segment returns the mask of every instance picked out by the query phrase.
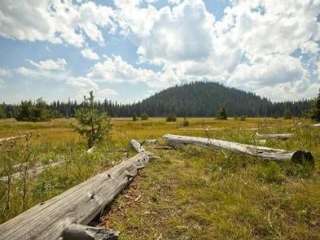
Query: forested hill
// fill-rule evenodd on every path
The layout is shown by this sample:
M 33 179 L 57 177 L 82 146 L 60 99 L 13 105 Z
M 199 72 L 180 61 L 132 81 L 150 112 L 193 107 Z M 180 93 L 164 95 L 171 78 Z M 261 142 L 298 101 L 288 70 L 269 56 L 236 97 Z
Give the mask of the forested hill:
M 127 107 L 130 108 L 130 111 L 139 113 L 143 111 L 152 116 L 164 116 L 173 113 L 179 116 L 215 116 L 221 107 L 224 107 L 227 111 L 228 115 L 237 116 L 243 115 L 252 116 L 283 116 L 284 114 L 301 115 L 310 108 L 310 101 L 291 102 L 281 103 L 273 103 L 267 99 L 259 97 L 254 94 L 233 88 L 226 87 L 220 84 L 211 82 L 196 82 L 184 85 L 172 87 L 162 91 L 146 99 L 141 102 Z
M 208 116 L 216 116 L 220 109 L 224 107 L 228 116 L 262 116 L 279 117 L 288 115 L 297 116 L 301 116 L 311 109 L 311 100 L 293 102 L 273 103 L 267 99 L 255 95 L 250 93 L 233 88 L 226 87 L 218 83 L 206 82 L 196 82 L 184 85 L 172 87 L 162 91 L 138 103 L 122 105 L 108 100 L 96 103 L 99 110 L 107 113 L 113 117 L 126 117 L 139 116 L 144 113 L 150 116 L 166 116 L 171 115 L 192 117 L 191 116 L 203 117 Z M 28 101 L 23 101 L 20 105 L 0 104 L 0 118 L 12 117 L 23 120 L 26 119 L 46 119 L 49 117 L 73 117 L 80 104 L 75 101 L 71 101 L 65 102 L 55 101 L 49 104 L 49 105 L 39 98 L 36 102 Z

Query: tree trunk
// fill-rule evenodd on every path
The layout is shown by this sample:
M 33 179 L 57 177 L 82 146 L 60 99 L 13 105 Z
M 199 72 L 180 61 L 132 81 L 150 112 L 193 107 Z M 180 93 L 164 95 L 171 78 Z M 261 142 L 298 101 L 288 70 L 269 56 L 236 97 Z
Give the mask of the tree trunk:
M 110 169 L 102 173 L 97 175 L 57 196 L 45 202 L 39 204 L 10 220 L 0 225 L 0 240 L 59 240 L 62 235 L 63 231 L 74 224 L 88 224 L 105 209 L 106 205 L 110 204 L 113 200 L 130 182 L 137 173 L 138 169 L 143 168 L 149 161 L 149 155 L 144 152 L 142 152 L 129 159 L 124 161 Z
M 294 136 L 295 135 L 290 133 L 274 134 L 262 134 L 256 133 L 256 137 L 260 139 L 275 139 L 286 140 Z
M 295 162 L 300 163 L 307 161 L 314 164 L 313 156 L 310 152 L 300 151 L 293 151 L 293 152 L 280 149 L 276 149 L 239 143 L 221 140 L 205 138 L 197 137 L 181 136 L 168 134 L 164 136 L 164 138 L 168 144 L 177 147 L 181 145 L 188 144 L 192 144 L 217 149 L 223 149 L 238 153 L 244 154 L 257 157 L 264 159 L 283 161 L 286 160 L 291 160 Z

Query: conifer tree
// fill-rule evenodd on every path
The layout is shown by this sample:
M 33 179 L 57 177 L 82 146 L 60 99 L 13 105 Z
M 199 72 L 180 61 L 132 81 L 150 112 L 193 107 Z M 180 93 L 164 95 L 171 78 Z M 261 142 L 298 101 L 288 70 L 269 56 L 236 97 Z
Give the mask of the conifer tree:
M 227 120 L 227 115 L 226 111 L 224 107 L 222 107 L 219 112 L 218 119 L 225 120 Z
M 319 92 L 317 99 L 316 98 L 312 114 L 312 119 L 318 122 L 320 122 L 320 89 Z
M 94 98 L 93 91 L 89 91 L 89 97 L 84 96 L 84 100 L 81 108 L 76 111 L 76 119 L 78 120 L 78 124 L 75 128 L 82 136 L 86 137 L 87 143 L 87 147 L 89 148 L 93 147 L 96 143 L 99 143 L 104 140 L 111 130 L 111 126 L 110 119 L 107 114 L 100 112 L 96 109 Z

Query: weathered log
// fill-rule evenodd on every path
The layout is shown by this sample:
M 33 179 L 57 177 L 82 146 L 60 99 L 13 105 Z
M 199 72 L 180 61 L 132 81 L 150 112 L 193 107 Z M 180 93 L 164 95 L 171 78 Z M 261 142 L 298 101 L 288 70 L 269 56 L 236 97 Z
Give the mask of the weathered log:
M 27 176 L 31 178 L 36 176 L 40 174 L 47 169 L 51 167 L 55 167 L 60 165 L 64 163 L 64 161 L 60 161 L 56 162 L 53 162 L 46 165 L 38 165 L 34 167 L 27 170 Z M 22 178 L 23 174 L 23 171 L 19 171 L 19 172 L 14 173 L 11 175 L 11 179 L 18 179 Z M 4 176 L 0 178 L 0 181 L 5 182 L 9 181 L 8 180 L 8 176 Z M 21 167 L 26 167 L 26 165 L 25 164 L 21 164 L 24 165 Z M 17 165 L 13 166 L 16 167 L 16 166 Z
M 90 148 L 87 150 L 88 155 L 89 154 L 90 154 L 94 152 L 96 148 L 96 146 L 94 146 Z
M 314 124 L 313 127 L 320 127 L 320 123 L 316 124 Z
M 158 140 L 156 139 L 147 139 L 142 143 L 147 144 L 156 144 Z
M 20 139 L 25 138 L 28 136 L 26 135 L 18 135 L 20 136 L 15 136 L 4 138 L 0 138 L 0 144 L 3 142 L 14 141 Z
M 72 224 L 63 230 L 62 237 L 63 240 L 117 240 L 119 233 L 112 230 L 102 227 L 95 227 L 77 224 Z
M 126 187 L 137 173 L 138 169 L 143 168 L 149 162 L 150 156 L 144 152 L 142 152 L 129 159 L 124 161 L 110 169 L 89 179 L 86 181 L 49 200 L 39 204 L 10 220 L 0 225 L 0 240 L 32 240 L 54 240 L 61 239 L 62 232 L 72 224 L 81 224 L 86 225 L 96 218 L 97 215 L 103 211 L 107 205 L 111 203 L 114 198 Z
M 286 140 L 294 136 L 294 134 L 290 133 L 273 134 L 259 134 L 258 131 L 256 134 L 256 138 L 263 139 L 275 139 Z
M 141 144 L 136 140 L 132 139 L 130 142 L 130 143 L 137 153 L 145 152 L 145 150 Z
M 239 143 L 222 140 L 213 139 L 197 137 L 181 136 L 168 134 L 164 136 L 164 138 L 168 144 L 177 147 L 181 145 L 188 144 L 192 144 L 217 149 L 223 149 L 238 153 L 245 154 L 252 156 L 259 157 L 263 159 L 276 160 L 282 161 L 287 160 L 291 160 L 294 162 L 301 163 L 305 161 L 309 162 L 314 164 L 314 160 L 312 154 L 308 152 L 298 150 L 293 152 L 280 149 L 276 149 Z

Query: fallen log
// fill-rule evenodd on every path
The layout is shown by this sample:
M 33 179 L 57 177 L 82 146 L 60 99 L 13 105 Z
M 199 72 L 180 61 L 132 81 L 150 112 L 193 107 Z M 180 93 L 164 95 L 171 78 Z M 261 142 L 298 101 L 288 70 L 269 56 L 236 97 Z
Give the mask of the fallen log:
M 118 239 L 118 233 L 112 230 L 101 227 L 94 227 L 77 224 L 72 224 L 63 230 L 62 237 L 63 240 L 82 240 L 80 239 L 87 240 L 114 240 Z
M 15 136 L 4 138 L 0 138 L 0 144 L 4 142 L 14 141 L 20 139 L 25 138 L 28 136 L 26 135 L 17 135 L 19 136 Z
M 40 174 L 47 169 L 51 167 L 55 167 L 60 165 L 64 163 L 64 161 L 60 161 L 56 162 L 53 162 L 46 165 L 39 165 L 34 167 L 27 170 L 26 175 L 31 178 L 36 176 Z M 12 174 L 11 176 L 11 180 L 19 179 L 22 178 L 23 174 L 23 172 L 20 168 L 20 171 Z M 9 181 L 8 180 L 8 176 L 4 176 L 0 178 L 0 181 L 5 182 Z M 25 168 L 26 166 L 26 164 L 22 164 L 22 166 L 20 167 Z M 15 168 L 17 165 L 14 166 L 14 167 Z
M 89 148 L 87 151 L 88 154 L 91 154 L 96 150 L 96 146 L 92 146 L 94 147 Z
M 273 134 L 259 134 L 258 131 L 256 134 L 256 138 L 263 139 L 275 139 L 286 140 L 294 136 L 294 134 L 290 133 Z
M 80 233 L 76 239 L 81 240 L 94 239 L 98 240 L 110 238 L 100 238 L 99 235 L 88 237 L 88 230 L 74 230 L 74 224 L 87 225 L 101 213 L 107 205 L 111 203 L 116 196 L 126 187 L 137 174 L 138 170 L 142 168 L 148 163 L 150 158 L 146 152 L 141 152 L 136 155 L 124 161 L 110 169 L 102 173 L 97 175 L 57 196 L 45 202 L 39 204 L 10 220 L 0 225 L 0 240 L 44 240 L 54 240 L 63 239 L 63 234 L 69 236 L 68 231 Z
M 312 125 L 315 127 L 320 127 L 320 123 L 316 124 Z
M 141 144 L 136 140 L 132 139 L 130 142 L 130 143 L 137 153 L 141 153 L 146 151 L 145 150 Z
M 192 144 L 217 149 L 223 149 L 238 153 L 244 154 L 252 156 L 259 157 L 263 159 L 284 161 L 285 160 L 291 160 L 294 162 L 301 163 L 305 161 L 309 162 L 314 164 L 314 160 L 312 154 L 308 152 L 298 150 L 293 152 L 280 149 L 276 149 L 239 143 L 222 140 L 213 139 L 197 137 L 181 136 L 168 134 L 164 136 L 164 138 L 168 144 L 175 147 L 179 147 L 181 145 L 188 144 Z

